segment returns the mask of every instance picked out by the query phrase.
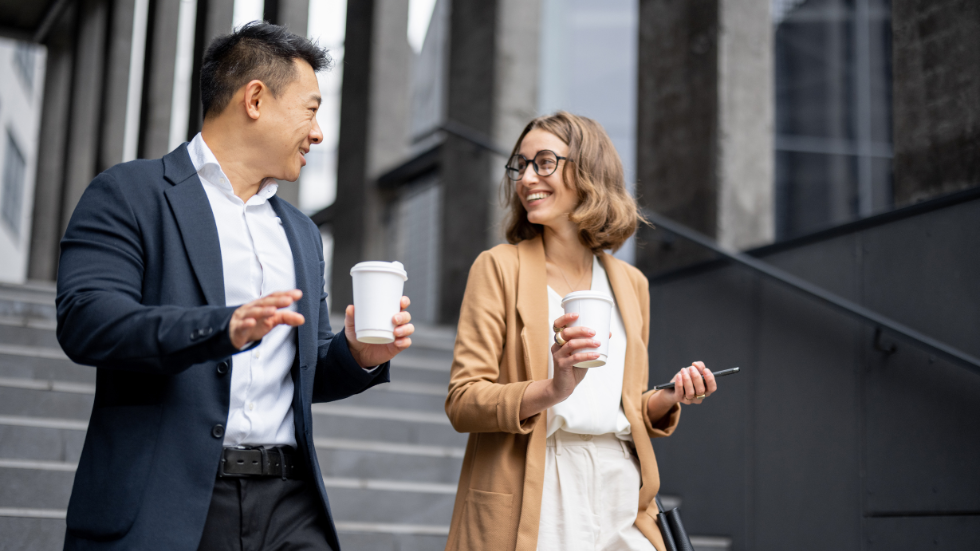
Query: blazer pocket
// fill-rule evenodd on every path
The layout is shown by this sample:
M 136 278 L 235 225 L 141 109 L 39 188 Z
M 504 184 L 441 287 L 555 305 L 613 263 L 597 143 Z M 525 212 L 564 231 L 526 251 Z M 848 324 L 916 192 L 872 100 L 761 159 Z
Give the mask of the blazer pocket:
M 120 538 L 128 532 L 137 517 L 151 468 L 156 442 L 144 440 L 142 436 L 156 434 L 161 418 L 161 408 L 155 406 L 116 406 L 109 408 L 96 408 L 92 414 L 83 451 L 76 473 L 66 519 L 67 528 L 76 534 L 90 539 L 107 540 Z
M 516 525 L 513 519 L 513 494 L 494 493 L 475 489 L 469 489 L 462 516 L 457 549 L 471 551 L 497 551 L 504 549 L 513 548 L 516 531 Z

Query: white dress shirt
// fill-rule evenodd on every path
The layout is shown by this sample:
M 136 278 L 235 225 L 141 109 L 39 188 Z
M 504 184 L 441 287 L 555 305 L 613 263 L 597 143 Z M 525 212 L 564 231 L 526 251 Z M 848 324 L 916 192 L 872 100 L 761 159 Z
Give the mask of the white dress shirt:
M 622 392 L 625 362 L 626 342 L 625 329 L 618 306 L 614 303 L 610 328 L 611 334 L 606 365 L 590 369 L 586 376 L 566 400 L 548 409 L 547 437 L 559 430 L 578 434 L 595 435 L 612 434 L 623 440 L 632 441 L 629 422 L 622 407 Z M 615 299 L 604 269 L 598 259 L 594 258 L 592 271 L 591 290 L 608 294 Z M 549 322 L 548 333 L 552 334 L 552 322 L 565 313 L 561 304 L 562 297 L 548 285 Z M 554 377 L 554 361 L 549 349 L 548 358 L 548 369 L 549 379 Z
M 241 305 L 276 291 L 296 289 L 296 284 L 293 256 L 282 223 L 269 202 L 276 193 L 278 186 L 274 179 L 267 179 L 256 194 L 246 202 L 237 197 L 229 181 L 199 132 L 188 145 L 188 152 L 206 193 L 216 222 L 222 261 L 226 306 Z M 232 356 L 230 405 L 224 440 L 224 446 L 251 445 L 296 445 L 292 405 L 294 386 L 290 373 L 297 353 L 296 329 L 285 324 L 274 327 L 253 349 Z

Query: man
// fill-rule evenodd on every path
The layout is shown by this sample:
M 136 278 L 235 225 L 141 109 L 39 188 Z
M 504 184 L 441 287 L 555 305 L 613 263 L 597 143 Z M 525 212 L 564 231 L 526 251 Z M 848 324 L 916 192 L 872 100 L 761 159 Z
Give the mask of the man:
M 272 24 L 252 23 L 211 43 L 200 76 L 205 119 L 201 133 L 163 158 L 117 165 L 95 178 L 81 198 L 62 241 L 57 300 L 59 341 L 71 360 L 98 367 L 95 402 L 68 510 L 65 549 L 191 550 L 256 549 L 340 549 L 313 445 L 311 403 L 341 399 L 388 380 L 389 359 L 411 344 L 407 297 L 394 320 L 396 341 L 387 345 L 363 345 L 354 338 L 353 306 L 347 307 L 344 331 L 332 335 L 323 290 L 324 263 L 319 231 L 299 210 L 275 197 L 275 178 L 296 181 L 310 146 L 323 140 L 315 116 L 321 100 L 315 73 L 330 62 L 325 50 Z

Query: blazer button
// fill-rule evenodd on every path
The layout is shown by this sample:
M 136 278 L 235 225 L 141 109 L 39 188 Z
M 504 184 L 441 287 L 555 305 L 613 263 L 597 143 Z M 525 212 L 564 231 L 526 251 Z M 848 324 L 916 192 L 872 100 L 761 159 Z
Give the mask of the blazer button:
M 227 373 L 229 369 L 230 365 L 229 360 L 225 360 L 217 363 L 217 372 L 219 375 L 223 375 Z
M 217 424 L 213 427 L 212 432 L 212 436 L 215 438 L 222 438 L 224 434 L 224 428 L 222 424 Z

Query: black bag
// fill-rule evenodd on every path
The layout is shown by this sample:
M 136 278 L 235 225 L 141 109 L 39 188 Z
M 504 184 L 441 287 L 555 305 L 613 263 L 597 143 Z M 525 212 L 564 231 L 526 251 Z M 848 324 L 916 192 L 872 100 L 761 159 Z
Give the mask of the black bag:
M 660 514 L 657 517 L 659 526 L 667 551 L 695 551 L 685 530 L 681 521 L 679 509 L 675 508 L 665 512 L 658 495 L 655 499 Z

